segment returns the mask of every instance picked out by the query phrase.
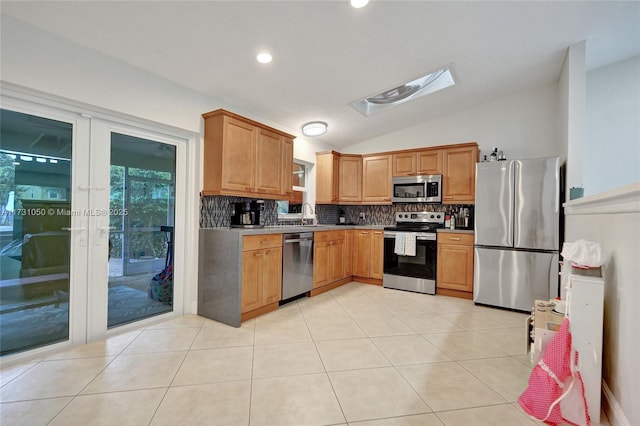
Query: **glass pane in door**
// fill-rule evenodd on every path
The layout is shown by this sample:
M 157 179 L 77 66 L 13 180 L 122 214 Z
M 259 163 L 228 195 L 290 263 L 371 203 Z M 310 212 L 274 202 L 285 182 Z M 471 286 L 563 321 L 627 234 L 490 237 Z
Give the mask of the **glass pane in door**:
M 173 291 L 173 256 L 176 149 L 173 145 L 117 133 L 111 133 L 110 222 L 109 259 L 108 324 L 109 328 L 172 311 Z
M 69 336 L 70 256 L 71 200 L 71 178 L 72 124 L 28 114 L 2 109 L 0 113 L 0 344 L 1 356 L 67 340 Z

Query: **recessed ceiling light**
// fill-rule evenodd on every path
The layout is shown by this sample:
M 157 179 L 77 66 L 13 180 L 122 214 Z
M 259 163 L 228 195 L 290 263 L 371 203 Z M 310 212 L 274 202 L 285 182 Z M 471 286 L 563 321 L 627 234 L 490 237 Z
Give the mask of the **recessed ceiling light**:
M 329 125 L 325 122 L 319 121 L 313 121 L 306 123 L 302 126 L 302 131 L 305 136 L 319 136 L 325 134 Z
M 455 84 L 451 71 L 452 64 L 441 68 L 377 94 L 355 102 L 350 104 L 356 109 L 363 114 L 368 116 L 374 113 L 400 104 L 427 94 L 435 92 Z
M 350 0 L 350 3 L 353 8 L 361 8 L 367 5 L 369 1 L 370 0 Z
M 266 52 L 262 52 L 258 54 L 256 58 L 258 62 L 265 64 L 270 63 L 272 60 L 272 55 Z

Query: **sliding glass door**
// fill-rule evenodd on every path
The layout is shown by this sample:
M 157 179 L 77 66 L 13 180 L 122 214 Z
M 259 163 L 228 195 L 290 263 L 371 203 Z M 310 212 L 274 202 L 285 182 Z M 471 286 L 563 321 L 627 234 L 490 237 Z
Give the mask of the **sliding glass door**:
M 176 185 L 185 183 L 178 173 L 180 161 L 185 162 L 185 141 L 147 128 L 118 123 L 77 113 L 17 101 L 13 103 L 2 102 L 0 121 L 0 355 L 9 355 L 53 345 L 73 345 L 101 339 L 111 329 L 155 316 L 172 313 L 181 301 L 181 272 L 174 259 L 176 239 L 180 240 L 185 226 L 176 226 L 176 217 L 184 217 L 184 208 L 176 208 L 176 195 L 183 197 Z
M 172 310 L 173 292 L 173 255 L 176 153 L 176 146 L 148 139 L 112 132 L 111 137 L 110 194 L 110 215 L 108 305 L 108 328 L 135 321 Z
M 81 271 L 72 271 L 73 255 L 74 243 L 80 243 L 76 236 L 86 239 L 81 218 L 71 213 L 87 199 L 81 195 L 77 199 L 73 184 L 81 173 L 76 166 L 76 159 L 83 149 L 75 150 L 78 122 L 77 117 L 62 114 L 36 115 L 2 108 L 0 113 L 0 350 L 3 355 L 70 340 L 70 299 L 76 296 L 71 283 L 71 276 Z

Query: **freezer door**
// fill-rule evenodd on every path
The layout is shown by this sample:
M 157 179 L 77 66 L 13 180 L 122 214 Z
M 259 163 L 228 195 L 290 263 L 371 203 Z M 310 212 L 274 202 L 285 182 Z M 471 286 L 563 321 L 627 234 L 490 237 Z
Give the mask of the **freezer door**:
M 514 247 L 526 249 L 553 250 L 559 250 L 559 214 L 560 206 L 559 189 L 560 182 L 559 157 L 515 161 L 515 208 L 514 231 Z
M 530 312 L 535 300 L 548 300 L 558 296 L 558 253 L 534 252 L 480 248 L 476 246 L 475 250 L 474 287 L 474 302 L 489 305 Z
M 498 162 L 476 163 L 475 223 L 475 244 L 480 245 L 506 247 L 513 247 L 513 218 L 514 196 L 514 161 L 502 161 Z

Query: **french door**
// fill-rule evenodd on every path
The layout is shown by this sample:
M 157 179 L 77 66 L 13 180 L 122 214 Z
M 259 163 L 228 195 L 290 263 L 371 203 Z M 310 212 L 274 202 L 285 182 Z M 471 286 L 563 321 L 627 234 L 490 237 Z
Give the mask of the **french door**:
M 0 346 L 3 356 L 34 350 L 78 344 L 101 339 L 111 330 L 156 316 L 182 314 L 181 260 L 174 246 L 183 239 L 184 226 L 175 226 L 184 222 L 184 181 L 186 140 L 148 127 L 51 106 L 15 99 L 2 99 L 0 123 Z

